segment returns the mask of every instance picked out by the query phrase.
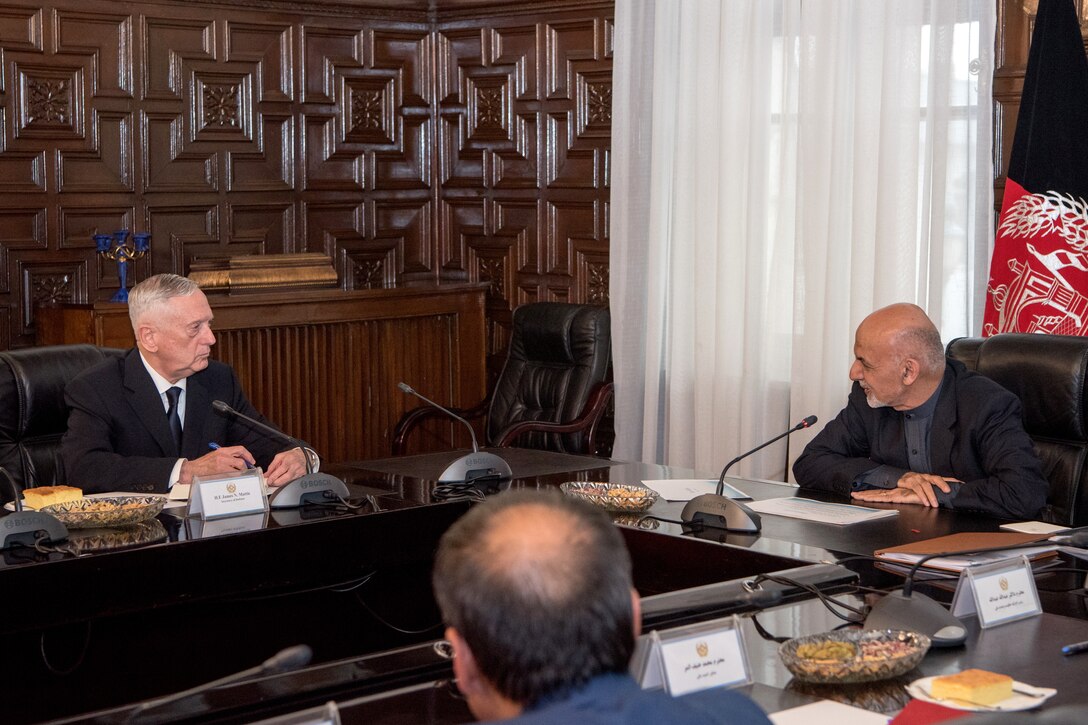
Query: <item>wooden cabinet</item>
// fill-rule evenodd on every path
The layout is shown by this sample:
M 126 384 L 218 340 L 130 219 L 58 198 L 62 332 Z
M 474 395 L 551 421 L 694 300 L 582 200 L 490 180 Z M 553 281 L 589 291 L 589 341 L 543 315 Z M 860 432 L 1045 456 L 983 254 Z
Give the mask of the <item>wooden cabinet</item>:
M 328 461 L 352 461 L 389 456 L 391 430 L 404 411 L 420 404 L 396 388 L 402 379 L 436 401 L 460 406 L 476 403 L 486 395 L 484 307 L 485 285 L 448 285 L 360 291 L 321 290 L 209 295 L 217 340 L 212 356 L 235 367 L 252 403 L 283 430 L 307 441 Z M 134 343 L 126 304 L 97 303 L 40 307 L 38 311 L 38 344 L 88 343 L 125 349 Z

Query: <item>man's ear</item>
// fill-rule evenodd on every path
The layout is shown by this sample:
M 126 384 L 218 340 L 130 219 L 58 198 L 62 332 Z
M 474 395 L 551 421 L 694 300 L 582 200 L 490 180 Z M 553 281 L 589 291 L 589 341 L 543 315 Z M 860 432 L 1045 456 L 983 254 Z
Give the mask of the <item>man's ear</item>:
M 453 653 L 452 662 L 455 677 L 459 688 L 466 696 L 479 693 L 484 684 L 470 647 L 464 639 L 454 627 L 448 627 L 444 634 L 445 638 L 451 645 Z
M 920 371 L 920 366 L 917 360 L 913 358 L 906 358 L 902 364 L 903 373 L 902 378 L 904 385 L 911 385 L 919 377 Z
M 632 619 L 633 634 L 636 639 L 640 636 L 642 630 L 641 615 L 641 598 L 637 591 L 632 587 L 631 589 Z
M 153 326 L 146 324 L 138 324 L 135 330 L 135 336 L 140 348 L 152 353 L 157 352 L 157 347 L 158 349 L 156 330 Z

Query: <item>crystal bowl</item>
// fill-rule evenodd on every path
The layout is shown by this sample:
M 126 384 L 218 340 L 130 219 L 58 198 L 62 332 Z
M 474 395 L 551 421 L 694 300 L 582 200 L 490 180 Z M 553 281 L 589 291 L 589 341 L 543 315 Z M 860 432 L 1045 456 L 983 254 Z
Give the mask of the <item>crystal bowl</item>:
M 779 654 L 787 669 L 799 680 L 812 683 L 849 683 L 875 681 L 896 677 L 916 667 L 929 649 L 931 642 L 927 636 L 915 632 L 895 630 L 858 630 L 854 629 L 829 632 L 791 639 L 779 646 Z
M 640 512 L 649 509 L 658 499 L 658 492 L 643 486 L 604 482 L 571 481 L 561 484 L 560 488 L 564 494 L 587 501 L 608 511 L 623 512 Z

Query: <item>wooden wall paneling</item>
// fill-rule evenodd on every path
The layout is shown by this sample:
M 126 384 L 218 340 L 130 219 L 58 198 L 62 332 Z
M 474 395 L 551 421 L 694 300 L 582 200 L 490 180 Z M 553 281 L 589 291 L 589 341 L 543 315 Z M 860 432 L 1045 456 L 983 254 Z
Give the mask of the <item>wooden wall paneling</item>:
M 332 255 L 344 289 L 389 287 L 405 283 L 489 281 L 490 354 L 500 360 L 511 308 L 533 298 L 606 302 L 606 226 L 612 3 L 583 0 L 409 3 L 349 2 L 331 5 L 309 2 L 238 6 L 224 2 L 107 2 L 103 0 L 7 1 L 0 10 L 0 125 L 0 190 L 0 217 L 0 308 L 7 309 L 0 347 L 32 343 L 37 304 L 105 300 L 118 286 L 115 264 L 98 261 L 90 236 L 124 227 L 152 232 L 152 253 L 132 270 L 138 280 L 161 270 L 185 273 L 193 257 L 311 251 Z M 592 202 L 595 230 L 564 238 L 564 212 Z M 547 260 L 568 260 L 550 270 Z
M 607 204 L 609 191 L 607 169 L 611 121 L 612 5 L 599 4 L 570 14 L 546 8 L 536 13 L 439 23 L 438 44 L 446 63 L 438 77 L 439 257 L 441 279 L 488 282 L 488 347 L 490 372 L 497 374 L 508 343 L 510 314 L 517 305 L 536 300 L 607 303 Z

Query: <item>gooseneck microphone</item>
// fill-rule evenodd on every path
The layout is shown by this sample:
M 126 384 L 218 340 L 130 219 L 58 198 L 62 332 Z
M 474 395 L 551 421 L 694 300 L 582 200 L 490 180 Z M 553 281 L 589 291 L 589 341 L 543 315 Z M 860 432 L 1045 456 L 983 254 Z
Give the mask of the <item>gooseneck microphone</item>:
M 347 498 L 350 494 L 343 481 L 326 473 L 314 473 L 309 453 L 302 442 L 263 422 L 240 412 L 221 400 L 214 400 L 211 407 L 218 413 L 239 418 L 256 428 L 272 436 L 288 442 L 302 451 L 305 460 L 306 474 L 275 490 L 269 497 L 270 508 L 296 508 L 306 504 L 335 503 L 342 499 Z
M 466 426 L 470 434 L 474 453 L 479 451 L 479 447 L 474 429 L 470 423 L 464 418 L 456 414 L 452 411 L 423 395 L 404 382 L 400 382 L 397 386 L 400 390 L 423 401 L 432 407 L 459 421 Z
M 21 546 L 33 547 L 38 543 L 48 543 L 67 540 L 68 532 L 64 524 L 48 513 L 24 510 L 19 489 L 6 468 L 0 466 L 0 473 L 5 480 L 13 502 L 13 512 L 0 519 L 0 550 Z
M 447 408 L 422 395 L 404 382 L 400 382 L 397 387 L 402 391 L 423 401 L 433 408 L 464 424 L 471 436 L 473 453 L 454 460 L 438 477 L 438 483 L 470 483 L 483 479 L 499 480 L 512 478 L 512 471 L 507 461 L 494 454 L 480 451 L 474 429 L 468 421 Z
M 719 478 L 715 493 L 719 496 L 723 495 L 725 477 L 728 471 L 734 464 L 767 446 L 794 432 L 813 426 L 818 420 L 816 415 L 810 415 L 791 428 L 756 447 L 738 456 L 727 463 L 723 469 Z
M 816 415 L 810 415 L 786 431 L 729 461 L 721 472 L 714 494 L 703 494 L 695 497 L 686 504 L 681 515 L 682 521 L 743 533 L 758 533 L 761 529 L 761 519 L 759 515 L 743 504 L 722 495 L 726 473 L 734 464 L 784 437 L 796 431 L 811 427 L 818 421 Z
M 310 663 L 313 653 L 308 645 L 300 644 L 283 649 L 259 665 L 164 697 L 143 702 L 135 707 L 123 722 L 131 723 L 150 711 L 161 708 L 189 697 L 233 683 L 252 678 L 289 672 L 304 667 Z

